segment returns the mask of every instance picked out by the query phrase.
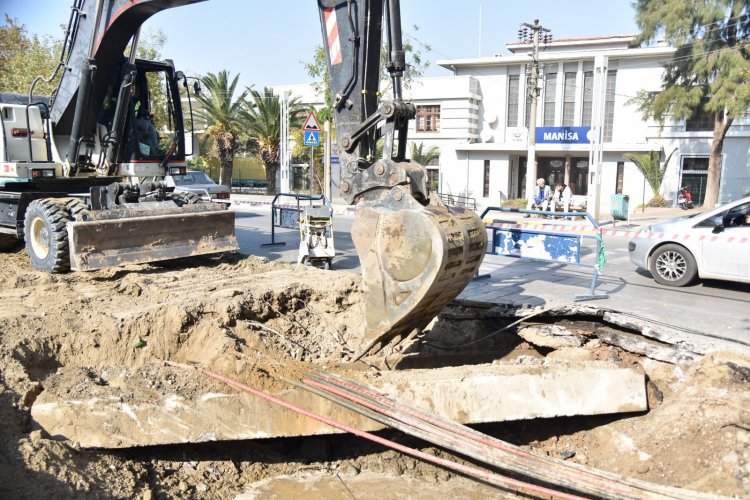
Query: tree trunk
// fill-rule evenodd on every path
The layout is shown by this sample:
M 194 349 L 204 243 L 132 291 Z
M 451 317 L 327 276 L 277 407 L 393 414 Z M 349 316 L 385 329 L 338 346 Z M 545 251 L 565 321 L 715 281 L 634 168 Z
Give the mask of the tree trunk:
M 723 113 L 717 113 L 715 118 L 714 133 L 709 159 L 709 163 L 705 198 L 703 205 L 708 208 L 712 208 L 720 202 L 719 197 L 721 178 L 722 156 L 724 139 L 728 130 L 732 123 L 733 119 L 729 117 L 723 118 Z
M 219 183 L 231 189 L 232 176 L 233 170 L 234 148 L 234 138 L 229 134 L 222 134 L 215 137 L 215 142 L 219 158 L 220 166 L 220 176 Z
M 279 159 L 279 150 L 271 146 L 268 146 L 261 148 L 260 153 L 261 159 L 265 166 L 267 185 L 267 193 L 272 194 L 276 194 L 277 191 L 276 186 L 276 181 Z

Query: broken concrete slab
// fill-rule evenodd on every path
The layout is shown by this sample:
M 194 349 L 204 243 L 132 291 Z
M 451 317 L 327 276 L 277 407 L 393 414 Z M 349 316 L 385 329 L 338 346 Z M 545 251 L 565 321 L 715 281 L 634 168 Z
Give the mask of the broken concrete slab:
M 643 355 L 655 360 L 675 364 L 684 364 L 693 363 L 698 361 L 704 356 L 685 350 L 681 350 L 666 344 L 655 341 L 639 335 L 627 333 L 607 327 L 600 327 L 595 332 L 598 338 L 602 341 L 610 345 L 616 346 L 636 354 Z
M 521 328 L 517 333 L 521 337 L 528 342 L 540 347 L 544 347 L 554 349 L 569 347 L 579 347 L 583 344 L 584 338 L 575 334 L 563 326 L 559 325 L 543 325 L 532 325 Z
M 84 448 L 120 448 L 166 444 L 328 434 L 336 432 L 323 424 L 279 407 L 246 393 L 242 393 L 197 373 L 178 371 L 155 364 L 136 368 L 109 368 L 102 373 L 76 367 L 64 368 L 46 380 L 45 389 L 31 408 L 33 427 L 54 438 L 69 440 Z M 552 367 L 534 366 L 492 365 L 384 372 L 378 376 L 359 374 L 361 381 L 418 406 L 462 423 L 480 423 L 535 418 L 645 411 L 648 407 L 644 374 L 605 363 L 561 364 Z M 380 425 L 321 398 L 278 381 L 267 373 L 249 380 L 240 373 L 231 375 L 288 402 L 364 430 L 378 430 Z

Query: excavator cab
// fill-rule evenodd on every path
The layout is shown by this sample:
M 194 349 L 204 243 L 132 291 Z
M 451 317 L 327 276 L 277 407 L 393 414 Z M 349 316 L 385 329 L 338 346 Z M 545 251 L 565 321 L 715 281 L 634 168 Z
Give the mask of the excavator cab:
M 160 62 L 136 60 L 136 74 L 134 83 L 131 88 L 131 96 L 128 117 L 128 138 L 125 156 L 128 160 L 144 162 L 152 161 L 159 163 L 169 154 L 169 162 L 180 162 L 185 160 L 184 127 L 179 90 L 174 68 L 169 62 Z

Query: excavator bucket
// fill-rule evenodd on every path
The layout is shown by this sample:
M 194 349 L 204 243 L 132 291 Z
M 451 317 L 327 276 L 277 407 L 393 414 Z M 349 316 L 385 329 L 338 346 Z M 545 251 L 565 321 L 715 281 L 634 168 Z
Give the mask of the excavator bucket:
M 486 249 L 486 233 L 482 222 L 475 212 L 459 207 L 446 207 L 433 192 L 426 207 L 413 200 L 409 209 L 396 211 L 390 210 L 388 200 L 359 204 L 352 232 L 352 236 L 360 258 L 363 270 L 365 301 L 366 331 L 365 342 L 354 358 L 376 353 L 388 344 L 395 345 L 409 336 L 414 330 L 421 331 L 451 301 L 469 284 L 482 262 Z M 395 196 L 398 201 L 409 194 L 388 192 L 386 196 Z
M 235 250 L 239 249 L 235 234 L 234 212 L 222 209 L 212 203 L 200 203 L 179 208 L 150 210 L 128 209 L 106 210 L 88 213 L 85 220 L 67 223 L 72 270 L 86 271 L 118 266 L 150 262 Z

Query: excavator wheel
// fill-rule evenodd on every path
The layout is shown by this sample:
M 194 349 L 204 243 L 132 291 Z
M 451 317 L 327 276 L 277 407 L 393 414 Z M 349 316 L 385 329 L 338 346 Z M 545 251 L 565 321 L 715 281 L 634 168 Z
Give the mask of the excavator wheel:
M 76 203 L 71 203 L 69 199 L 48 199 L 35 200 L 30 203 L 26 211 L 24 223 L 24 235 L 26 243 L 26 248 L 32 265 L 37 269 L 52 273 L 63 273 L 70 270 L 70 261 L 67 224 L 73 220 L 69 203 L 73 204 L 77 208 L 81 207 Z
M 201 196 L 191 192 L 174 192 L 169 195 L 170 199 L 176 203 L 179 207 L 186 205 L 196 204 L 202 202 Z
M 352 230 L 352 236 L 363 267 L 366 324 L 365 341 L 354 359 L 375 354 L 389 344 L 394 346 L 410 336 L 415 329 L 421 331 L 470 283 L 485 255 L 487 240 L 484 225 L 477 214 L 461 207 L 446 207 L 433 192 L 426 206 L 420 204 L 399 186 L 376 202 L 360 203 Z

